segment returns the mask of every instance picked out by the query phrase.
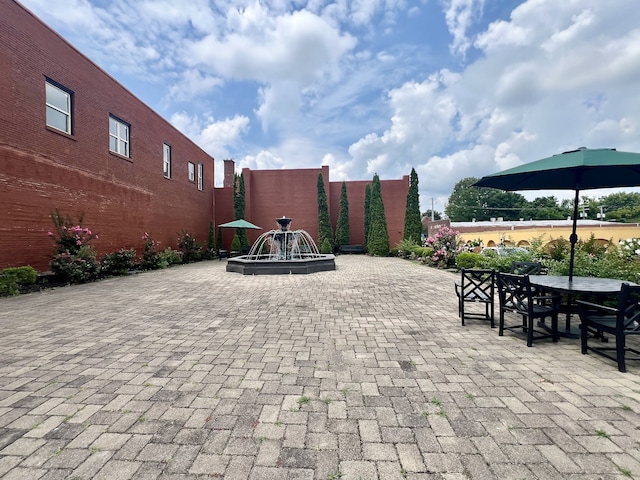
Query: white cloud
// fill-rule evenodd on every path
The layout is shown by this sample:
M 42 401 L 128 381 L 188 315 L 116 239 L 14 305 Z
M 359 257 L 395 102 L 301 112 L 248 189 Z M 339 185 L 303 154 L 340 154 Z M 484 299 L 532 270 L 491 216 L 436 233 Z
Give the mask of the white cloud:
M 198 70 L 194 69 L 189 69 L 182 72 L 179 81 L 169 88 L 168 98 L 177 101 L 184 102 L 206 94 L 212 93 L 215 88 L 222 85 L 225 82 L 220 78 L 204 74 Z
M 484 4 L 484 0 L 444 0 L 443 3 L 445 10 L 445 16 L 447 25 L 452 36 L 453 40 L 450 46 L 452 52 L 463 56 L 471 45 L 471 41 L 467 36 L 467 32 L 473 24 L 475 19 L 481 15 Z

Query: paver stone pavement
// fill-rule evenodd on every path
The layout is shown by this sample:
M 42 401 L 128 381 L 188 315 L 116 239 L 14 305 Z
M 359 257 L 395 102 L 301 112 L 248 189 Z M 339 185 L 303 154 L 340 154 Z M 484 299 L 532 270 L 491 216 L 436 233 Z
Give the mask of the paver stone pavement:
M 502 337 L 485 323 L 472 321 L 460 326 L 453 284 L 458 275 L 397 258 L 345 255 L 336 257 L 336 271 L 304 275 L 248 276 L 225 272 L 225 262 L 210 261 L 0 299 L 0 477 L 7 480 L 100 479 L 354 480 L 499 479 L 640 479 L 640 365 L 630 362 L 627 374 L 619 373 L 614 363 L 593 355 L 581 355 L 578 340 L 541 341 L 528 348 L 522 338 L 507 334 Z

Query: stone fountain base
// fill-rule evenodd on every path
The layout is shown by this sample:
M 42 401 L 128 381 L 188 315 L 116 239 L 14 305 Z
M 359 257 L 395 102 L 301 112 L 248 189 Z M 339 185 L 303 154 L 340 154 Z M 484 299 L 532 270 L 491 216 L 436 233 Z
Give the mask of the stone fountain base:
M 324 271 L 331 271 L 335 270 L 335 256 L 331 254 L 325 254 L 301 259 L 283 260 L 256 259 L 248 256 L 241 256 L 229 258 L 227 262 L 226 271 L 231 272 L 241 273 L 245 275 L 271 275 L 294 274 L 306 274 Z

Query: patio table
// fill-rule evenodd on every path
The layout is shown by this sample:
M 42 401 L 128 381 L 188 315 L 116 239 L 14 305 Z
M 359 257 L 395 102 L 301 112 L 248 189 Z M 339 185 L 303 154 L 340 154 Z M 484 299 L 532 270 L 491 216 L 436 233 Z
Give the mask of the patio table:
M 570 276 L 536 275 L 529 275 L 530 283 L 544 291 L 563 294 L 567 294 L 567 315 L 564 329 L 559 328 L 559 334 L 564 337 L 575 338 L 580 338 L 580 329 L 576 327 L 571 328 L 570 313 L 571 299 L 577 297 L 593 296 L 600 297 L 615 296 L 620 292 L 622 283 L 627 283 L 630 285 L 637 285 L 633 282 L 616 279 L 592 277 L 574 277 L 570 280 Z

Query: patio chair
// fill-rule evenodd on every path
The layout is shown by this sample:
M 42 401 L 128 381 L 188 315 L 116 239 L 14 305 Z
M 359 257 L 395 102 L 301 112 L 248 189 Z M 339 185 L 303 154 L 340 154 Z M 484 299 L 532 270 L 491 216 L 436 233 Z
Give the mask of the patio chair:
M 462 269 L 460 282 L 456 282 L 454 286 L 456 294 L 458 298 L 458 310 L 462 325 L 465 326 L 465 319 L 476 319 L 489 321 L 492 329 L 494 326 L 494 299 L 495 271 L 492 269 Z M 477 303 L 484 304 L 484 312 L 470 311 L 465 309 L 465 303 Z
M 581 320 L 581 345 L 583 354 L 587 354 L 589 350 L 617 362 L 618 370 L 626 373 L 625 353 L 629 352 L 638 355 L 628 359 L 640 360 L 640 351 L 626 345 L 626 336 L 640 335 L 640 286 L 632 286 L 623 282 L 617 301 L 617 306 L 615 307 L 578 300 L 579 315 Z M 593 340 L 600 339 L 601 343 L 609 341 L 605 333 L 615 337 L 615 347 L 594 346 Z
M 510 273 L 522 275 L 538 275 L 542 273 L 542 264 L 539 262 L 517 261 L 513 261 L 511 267 L 511 271 Z
M 520 275 L 505 273 L 497 273 L 498 292 L 500 305 L 499 328 L 499 336 L 503 336 L 505 329 L 513 333 L 525 335 L 527 340 L 527 346 L 532 347 L 533 341 L 551 337 L 554 342 L 558 342 L 558 317 L 560 306 L 560 296 L 556 294 L 548 294 L 536 293 L 532 288 L 528 275 Z M 505 315 L 508 311 L 523 317 L 520 324 L 505 327 Z M 551 333 L 547 330 L 536 330 L 534 326 L 536 324 L 535 320 L 539 319 L 543 322 L 546 317 L 551 317 Z M 540 328 L 545 328 L 544 323 L 540 323 Z

